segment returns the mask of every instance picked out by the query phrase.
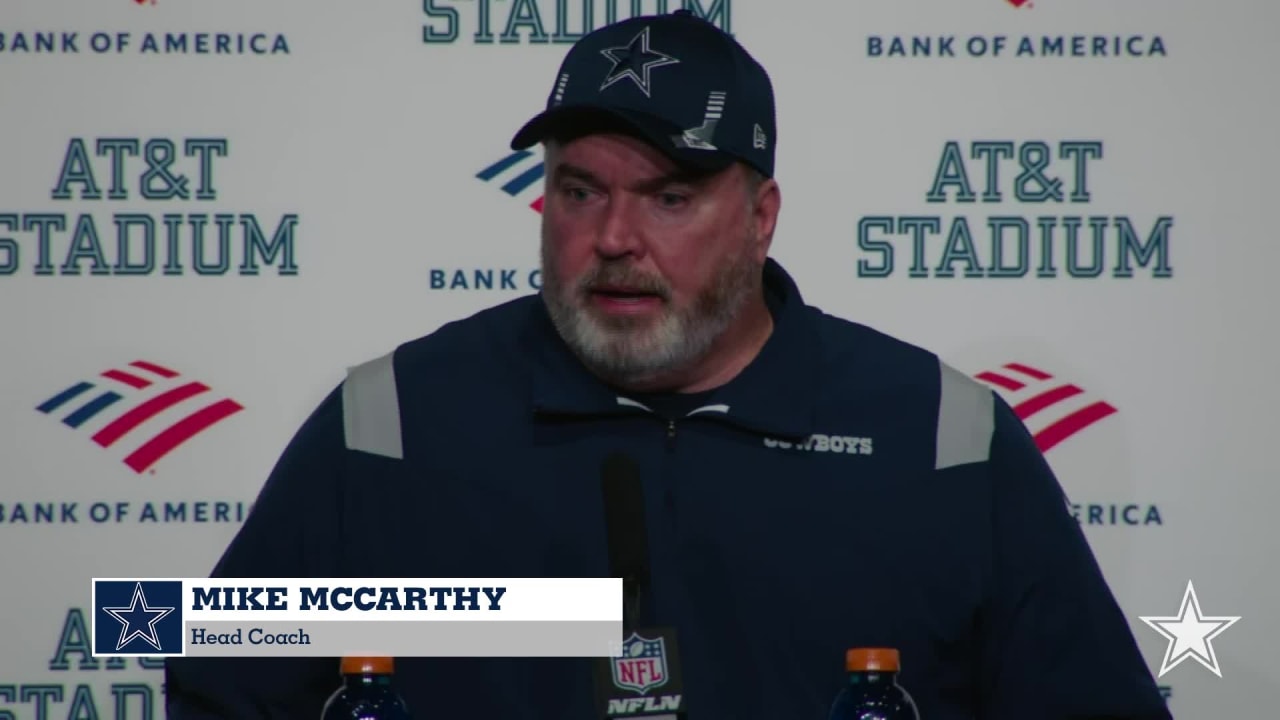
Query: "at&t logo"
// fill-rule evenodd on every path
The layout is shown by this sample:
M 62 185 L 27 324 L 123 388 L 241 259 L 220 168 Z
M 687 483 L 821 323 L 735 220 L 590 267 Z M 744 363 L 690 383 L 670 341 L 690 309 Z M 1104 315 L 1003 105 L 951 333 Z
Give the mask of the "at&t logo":
M 450 44 L 468 41 L 477 45 L 566 45 L 574 42 L 593 30 L 641 14 L 666 13 L 684 9 L 731 34 L 732 0 L 659 0 L 655 3 L 632 1 L 627 3 L 616 0 L 524 0 L 508 3 L 495 3 L 490 0 L 424 0 L 421 6 L 425 18 L 421 31 L 422 42 L 429 45 Z
M 299 215 L 283 212 L 276 221 L 252 211 L 234 212 L 224 204 L 225 189 L 218 184 L 223 160 L 231 154 L 231 142 L 225 137 L 172 138 L 166 137 L 71 137 L 67 142 L 47 196 L 61 211 L 46 209 L 18 212 L 0 206 L 0 277 L 25 272 L 37 277 L 227 276 L 297 276 L 295 244 Z M 138 203 L 128 211 L 121 208 L 130 203 Z
M 863 255 L 856 263 L 859 278 L 905 277 L 913 279 L 1015 280 L 1094 279 L 1105 277 L 1117 280 L 1172 278 L 1172 216 L 1134 217 L 1126 214 L 1090 212 L 1089 205 L 1098 200 L 1090 185 L 1106 173 L 1124 170 L 1108 159 L 1102 140 L 1059 139 L 947 140 L 942 143 L 934 168 L 918 175 L 925 205 L 906 215 L 864 215 L 857 224 L 856 242 Z M 939 212 L 950 203 L 958 213 L 948 216 Z M 987 209 L 980 216 L 975 208 Z

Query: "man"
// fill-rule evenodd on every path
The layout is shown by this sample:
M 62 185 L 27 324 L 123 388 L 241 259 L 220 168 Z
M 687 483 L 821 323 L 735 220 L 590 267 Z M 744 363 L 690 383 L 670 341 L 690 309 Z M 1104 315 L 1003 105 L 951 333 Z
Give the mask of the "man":
M 689 716 L 700 719 L 821 720 L 841 687 L 844 650 L 854 646 L 890 646 L 902 651 L 902 681 L 927 720 L 1143 720 L 1171 717 L 1055 479 L 1025 429 L 1001 399 L 921 349 L 805 305 L 794 281 L 768 256 L 781 201 L 773 175 L 776 134 L 772 89 L 766 72 L 731 38 L 687 13 L 623 21 L 584 37 L 567 53 L 545 111 L 520 130 L 512 147 L 545 144 L 547 177 L 542 229 L 543 290 L 452 323 L 353 370 L 298 431 L 214 574 L 223 577 L 609 577 L 599 476 L 602 460 L 619 450 L 636 458 L 644 482 L 652 581 L 639 620 L 673 627 L 679 635 Z M 398 659 L 397 674 L 409 704 L 421 717 L 567 720 L 593 718 L 590 659 Z M 334 660 L 186 660 L 169 661 L 166 676 L 170 717 L 314 717 L 338 681 Z

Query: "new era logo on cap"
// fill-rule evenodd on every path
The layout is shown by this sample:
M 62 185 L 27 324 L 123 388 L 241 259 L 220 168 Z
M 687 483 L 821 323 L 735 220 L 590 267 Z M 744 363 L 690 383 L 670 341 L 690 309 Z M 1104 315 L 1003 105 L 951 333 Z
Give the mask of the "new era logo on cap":
M 545 110 L 526 123 L 512 139 L 511 149 L 522 150 L 551 137 L 570 137 L 603 129 L 635 132 L 681 164 L 710 171 L 721 170 L 737 159 L 772 177 L 776 117 L 771 81 L 762 67 L 733 37 L 685 9 L 674 13 L 631 18 L 598 29 L 581 38 L 566 55 L 558 71 Z

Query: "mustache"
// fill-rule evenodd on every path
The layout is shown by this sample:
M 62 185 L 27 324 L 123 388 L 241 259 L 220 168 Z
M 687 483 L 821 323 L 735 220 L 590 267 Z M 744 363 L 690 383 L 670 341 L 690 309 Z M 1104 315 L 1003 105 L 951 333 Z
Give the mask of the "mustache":
M 637 292 L 654 295 L 669 301 L 671 294 L 670 288 L 661 278 L 640 272 L 631 266 L 619 264 L 603 264 L 597 266 L 583 277 L 578 284 L 579 291 L 587 294 L 600 287 L 621 286 Z

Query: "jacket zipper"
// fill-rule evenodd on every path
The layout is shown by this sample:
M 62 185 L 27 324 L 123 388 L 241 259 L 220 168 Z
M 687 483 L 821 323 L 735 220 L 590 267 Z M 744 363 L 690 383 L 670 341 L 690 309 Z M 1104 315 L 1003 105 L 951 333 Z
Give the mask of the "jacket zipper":
M 655 565 L 654 580 L 647 602 L 647 611 L 657 613 L 661 617 L 663 604 L 659 602 L 660 595 L 665 594 L 665 583 L 659 579 L 661 573 L 655 571 L 662 570 L 671 571 L 666 568 L 672 562 L 677 562 L 676 575 L 679 575 L 678 562 L 671 548 L 677 534 L 674 500 L 674 484 L 672 476 L 675 472 L 675 441 L 677 429 L 676 419 L 665 419 L 665 440 L 666 451 L 661 461 L 660 491 L 661 497 L 660 505 L 662 509 L 658 516 L 657 522 L 662 529 L 658 534 L 662 541 L 656 541 L 654 561 Z

